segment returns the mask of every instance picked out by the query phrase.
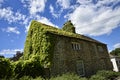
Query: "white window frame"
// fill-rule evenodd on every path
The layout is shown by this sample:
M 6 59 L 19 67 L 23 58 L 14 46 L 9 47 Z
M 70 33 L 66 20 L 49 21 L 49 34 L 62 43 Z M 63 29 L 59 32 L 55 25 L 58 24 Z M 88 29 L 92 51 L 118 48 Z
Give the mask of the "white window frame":
M 81 47 L 80 43 L 72 42 L 72 46 L 73 50 L 80 50 L 81 48 Z

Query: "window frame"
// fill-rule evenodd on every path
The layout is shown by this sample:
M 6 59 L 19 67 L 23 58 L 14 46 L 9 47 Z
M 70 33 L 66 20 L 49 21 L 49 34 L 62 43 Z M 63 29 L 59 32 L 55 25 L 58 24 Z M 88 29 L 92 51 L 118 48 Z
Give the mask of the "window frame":
M 99 45 L 97 46 L 98 48 L 99 53 L 100 52 L 104 52 L 103 46 Z
M 81 50 L 81 44 L 76 42 L 72 42 L 71 46 L 72 44 L 72 49 L 75 50 Z

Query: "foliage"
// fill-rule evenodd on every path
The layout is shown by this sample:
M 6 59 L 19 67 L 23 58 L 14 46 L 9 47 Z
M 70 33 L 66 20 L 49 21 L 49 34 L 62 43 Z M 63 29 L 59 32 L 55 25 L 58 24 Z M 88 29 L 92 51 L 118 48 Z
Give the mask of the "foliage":
M 24 76 L 20 78 L 18 79 L 20 80 L 33 80 L 33 78 L 29 76 Z
M 12 77 L 8 79 L 5 79 L 5 78 L 1 80 L 46 80 L 43 78 L 39 77 L 33 78 L 29 76 L 23 76 L 18 79 L 16 77 Z
M 113 80 L 119 76 L 120 76 L 120 73 L 118 72 L 109 71 L 101 70 L 103 71 L 98 71 L 95 75 L 91 76 L 90 80 Z
M 30 76 L 34 78 L 34 77 L 41 76 L 44 74 L 43 69 L 41 66 L 40 62 L 38 57 L 34 56 L 34 57 L 28 60 L 22 61 L 20 60 L 15 63 L 15 69 L 14 67 L 15 74 L 17 77 L 18 78 L 22 77 L 23 76 Z
M 6 78 L 4 79 L 11 77 L 13 74 L 13 67 L 9 59 L 4 58 L 0 58 L 0 80 L 2 78 Z
M 116 79 L 120 76 L 120 71 L 119 73 L 111 71 L 103 71 L 105 70 L 101 71 L 98 72 L 94 75 L 89 78 L 81 77 L 75 74 L 71 73 L 67 73 L 60 76 L 54 77 L 52 77 L 49 79 L 48 80 L 115 80 Z M 26 75 L 25 74 L 19 78 L 13 77 L 8 79 L 7 77 L 7 79 L 10 80 L 46 80 L 48 79 L 41 78 L 40 76 L 37 76 L 33 78 L 32 76 Z M 5 77 L 4 79 L 1 80 L 6 80 L 6 79 Z
M 51 65 L 53 52 L 54 48 L 54 44 L 55 40 L 54 41 L 54 36 L 49 33 L 46 31 L 45 30 L 47 29 L 43 29 L 47 26 L 37 23 L 39 22 L 33 21 L 32 22 L 30 28 L 28 32 L 28 34 L 26 40 L 24 51 L 24 56 L 23 56 L 25 60 L 29 60 L 31 57 L 35 55 L 41 57 L 39 58 L 40 60 L 40 65 L 41 63 L 43 67 L 49 67 Z
M 24 76 L 23 72 L 22 68 L 23 70 L 23 66 L 24 62 L 21 60 L 14 62 L 14 72 L 17 78 L 19 78 L 23 76 Z
M 33 79 L 31 80 L 44 80 L 46 79 L 39 77 L 37 77 Z
M 75 33 L 75 28 L 73 24 L 72 25 L 71 21 L 69 21 L 65 23 L 62 29 L 69 32 Z
M 116 56 L 120 56 L 120 48 L 116 48 L 116 49 L 111 51 L 110 54 Z
M 105 77 L 107 79 L 112 79 L 117 77 L 120 76 L 120 72 L 107 71 L 103 70 L 102 71 L 98 71 L 96 75 L 99 75 Z
M 64 74 L 61 76 L 54 77 L 49 80 L 88 80 L 86 78 L 82 78 L 79 76 L 75 74 L 71 73 L 72 74 L 69 73 L 65 74 Z
M 43 73 L 43 68 L 41 66 L 40 62 L 36 57 L 33 59 L 27 60 L 24 62 L 23 69 L 23 74 L 27 76 L 30 76 L 34 78 L 39 76 L 43 76 L 44 72 Z M 36 60 L 34 59 L 36 58 Z
M 106 80 L 106 78 L 100 75 L 95 75 L 91 76 L 92 77 L 88 80 Z

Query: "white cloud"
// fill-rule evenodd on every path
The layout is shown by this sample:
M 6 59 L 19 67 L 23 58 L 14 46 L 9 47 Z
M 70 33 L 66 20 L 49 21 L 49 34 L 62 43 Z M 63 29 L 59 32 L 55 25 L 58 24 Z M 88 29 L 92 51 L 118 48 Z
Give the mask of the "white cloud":
M 22 0 L 21 2 L 23 3 L 25 7 L 28 7 L 30 14 L 33 14 L 34 15 L 39 12 L 43 12 L 45 8 L 45 3 L 46 5 L 47 0 Z
M 120 43 L 118 43 L 113 46 L 115 48 L 120 48 Z
M 35 16 L 31 15 L 28 20 L 29 20 L 29 23 L 25 25 L 27 26 L 24 28 L 26 28 L 25 32 L 27 32 L 28 31 L 30 26 L 31 20 L 37 20 L 37 21 L 51 26 L 59 28 L 58 27 L 58 26 L 52 23 L 48 18 L 37 15 Z
M 66 9 L 70 7 L 70 0 L 57 0 L 57 2 L 56 3 L 62 7 L 64 9 Z
M 28 32 L 31 22 L 31 21 L 26 24 L 25 25 L 25 32 Z
M 36 14 L 38 12 L 43 12 L 45 7 L 45 4 L 47 0 L 31 0 L 30 7 L 30 13 L 32 14 Z
M 23 24 L 24 24 L 26 29 L 25 32 L 27 32 L 30 26 L 31 21 L 33 20 L 37 20 L 38 21 L 46 24 L 49 25 L 56 27 L 58 27 L 52 23 L 49 19 L 40 15 L 37 14 L 40 12 L 44 12 L 46 2 L 48 1 L 46 0 L 21 0 L 21 1 L 26 8 L 28 8 L 30 14 L 29 17 L 26 17 L 23 22 Z M 53 14 L 51 15 L 54 15 L 56 18 L 58 15 L 54 13 L 54 8 L 52 7 L 49 8 L 51 9 Z
M 62 10 L 58 11 L 55 11 L 53 6 L 51 4 L 49 8 L 50 10 L 50 12 L 54 18 L 56 18 L 60 17 L 60 16 L 62 12 Z
M 71 9 L 72 10 L 73 9 L 75 5 L 71 5 L 71 0 L 57 0 L 56 3 L 56 5 L 52 6 L 54 5 L 51 5 L 49 6 L 50 12 L 54 18 L 59 18 L 64 10 L 70 10 Z
M 61 15 L 60 14 L 56 14 L 56 13 L 53 6 L 51 5 L 49 6 L 50 12 L 52 15 L 53 16 L 56 18 L 57 18 Z
M 4 2 L 2 1 L 4 0 L 0 0 L 0 3 Z
M 67 16 L 69 21 L 70 20 L 71 20 L 75 26 L 77 30 L 76 29 L 77 33 L 90 35 L 95 36 L 97 36 L 105 34 L 109 34 L 111 33 L 113 29 L 117 28 L 120 23 L 120 9 L 119 7 L 114 9 L 112 7 L 104 6 L 102 6 L 104 5 L 100 3 L 100 2 L 99 0 L 97 4 L 95 4 L 91 3 L 91 0 L 79 0 L 77 1 L 81 4 L 79 6 L 75 8 L 75 9 L 71 14 L 70 12 Z M 105 1 L 107 2 L 104 2 L 105 5 L 105 3 L 108 4 L 109 2 L 109 0 Z M 105 0 L 101 0 L 103 1 Z M 110 0 L 112 1 L 114 0 Z
M 92 2 L 92 0 L 77 0 L 77 3 L 80 3 L 82 5 L 86 5 Z
M 48 0 L 21 0 L 21 2 L 22 2 L 24 7 L 27 8 L 28 8 L 29 12 L 28 18 L 27 16 L 23 21 L 23 25 L 24 24 L 26 29 L 25 32 L 27 32 L 30 26 L 31 21 L 33 20 L 37 20 L 38 21 L 46 24 L 49 25 L 56 27 L 59 27 L 54 24 L 47 18 L 37 14 L 40 12 L 44 12 L 45 6 L 47 5 L 45 5 L 47 1 Z
M 2 2 L 3 4 L 3 0 L 0 0 L 0 6 L 1 4 Z
M 14 13 L 10 7 L 7 8 L 0 8 L 0 19 L 2 19 L 7 20 L 9 23 L 14 22 L 18 22 L 16 21 L 21 22 L 24 20 L 26 16 L 18 12 L 15 13 L 15 11 Z M 22 20 L 22 21 L 21 21 L 21 20 Z
M 11 54 L 16 54 L 17 51 L 19 51 L 23 52 L 23 49 L 5 49 L 0 51 L 0 55 Z
M 53 24 L 50 20 L 45 17 L 40 17 L 39 15 L 37 21 L 38 19 L 38 21 L 43 23 L 54 27 L 59 27 L 57 25 Z
M 1 30 L 4 32 L 13 33 L 20 34 L 20 33 L 17 29 L 17 27 L 7 27 L 5 30 L 5 28 Z
M 112 4 L 111 6 L 115 6 L 114 5 L 120 2 L 120 0 L 98 0 L 98 3 L 95 5 L 99 7 Z
M 54 26 L 56 27 L 57 26 L 53 24 L 50 20 L 45 17 L 43 17 L 37 14 L 37 12 L 43 12 L 45 7 L 45 2 L 46 4 L 47 0 L 24 0 L 20 1 L 25 5 L 26 5 L 26 6 L 28 9 L 30 13 L 29 15 L 25 15 L 20 13 L 21 12 L 15 12 L 12 10 L 13 9 L 9 7 L 5 8 L 0 8 L 0 19 L 3 19 L 9 22 L 10 23 L 14 23 L 15 22 L 19 24 L 23 24 L 24 25 L 26 29 L 25 32 L 28 31 L 29 27 L 27 27 L 31 25 L 30 24 L 31 20 L 37 20 L 41 22 L 49 25 Z M 9 28 L 4 29 L 6 28 L 2 29 L 5 33 L 6 32 L 13 33 L 20 34 L 20 33 L 17 28 L 18 27 L 7 27 Z

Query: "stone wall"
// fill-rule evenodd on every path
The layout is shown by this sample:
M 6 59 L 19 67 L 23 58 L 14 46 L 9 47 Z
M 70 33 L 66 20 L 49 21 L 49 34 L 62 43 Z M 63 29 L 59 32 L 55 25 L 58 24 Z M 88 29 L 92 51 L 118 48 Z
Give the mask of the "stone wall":
M 105 44 L 95 43 L 79 39 L 75 38 L 73 38 L 62 36 L 55 35 L 56 39 L 56 42 L 54 50 L 53 63 L 51 69 L 50 67 L 50 72 L 52 76 L 61 75 L 61 74 L 69 72 L 76 73 L 79 75 L 81 75 L 80 73 L 82 73 L 82 77 L 83 76 L 87 76 L 91 75 L 95 73 L 99 70 L 112 70 L 110 61 L 106 45 Z M 99 51 L 99 46 L 103 47 L 102 48 L 101 51 Z M 74 49 L 74 43 L 75 45 L 77 49 Z M 81 67 L 77 67 L 81 65 L 83 67 L 79 68 Z M 83 73 L 82 70 L 82 69 L 84 69 Z M 77 45 L 78 44 L 80 45 Z

